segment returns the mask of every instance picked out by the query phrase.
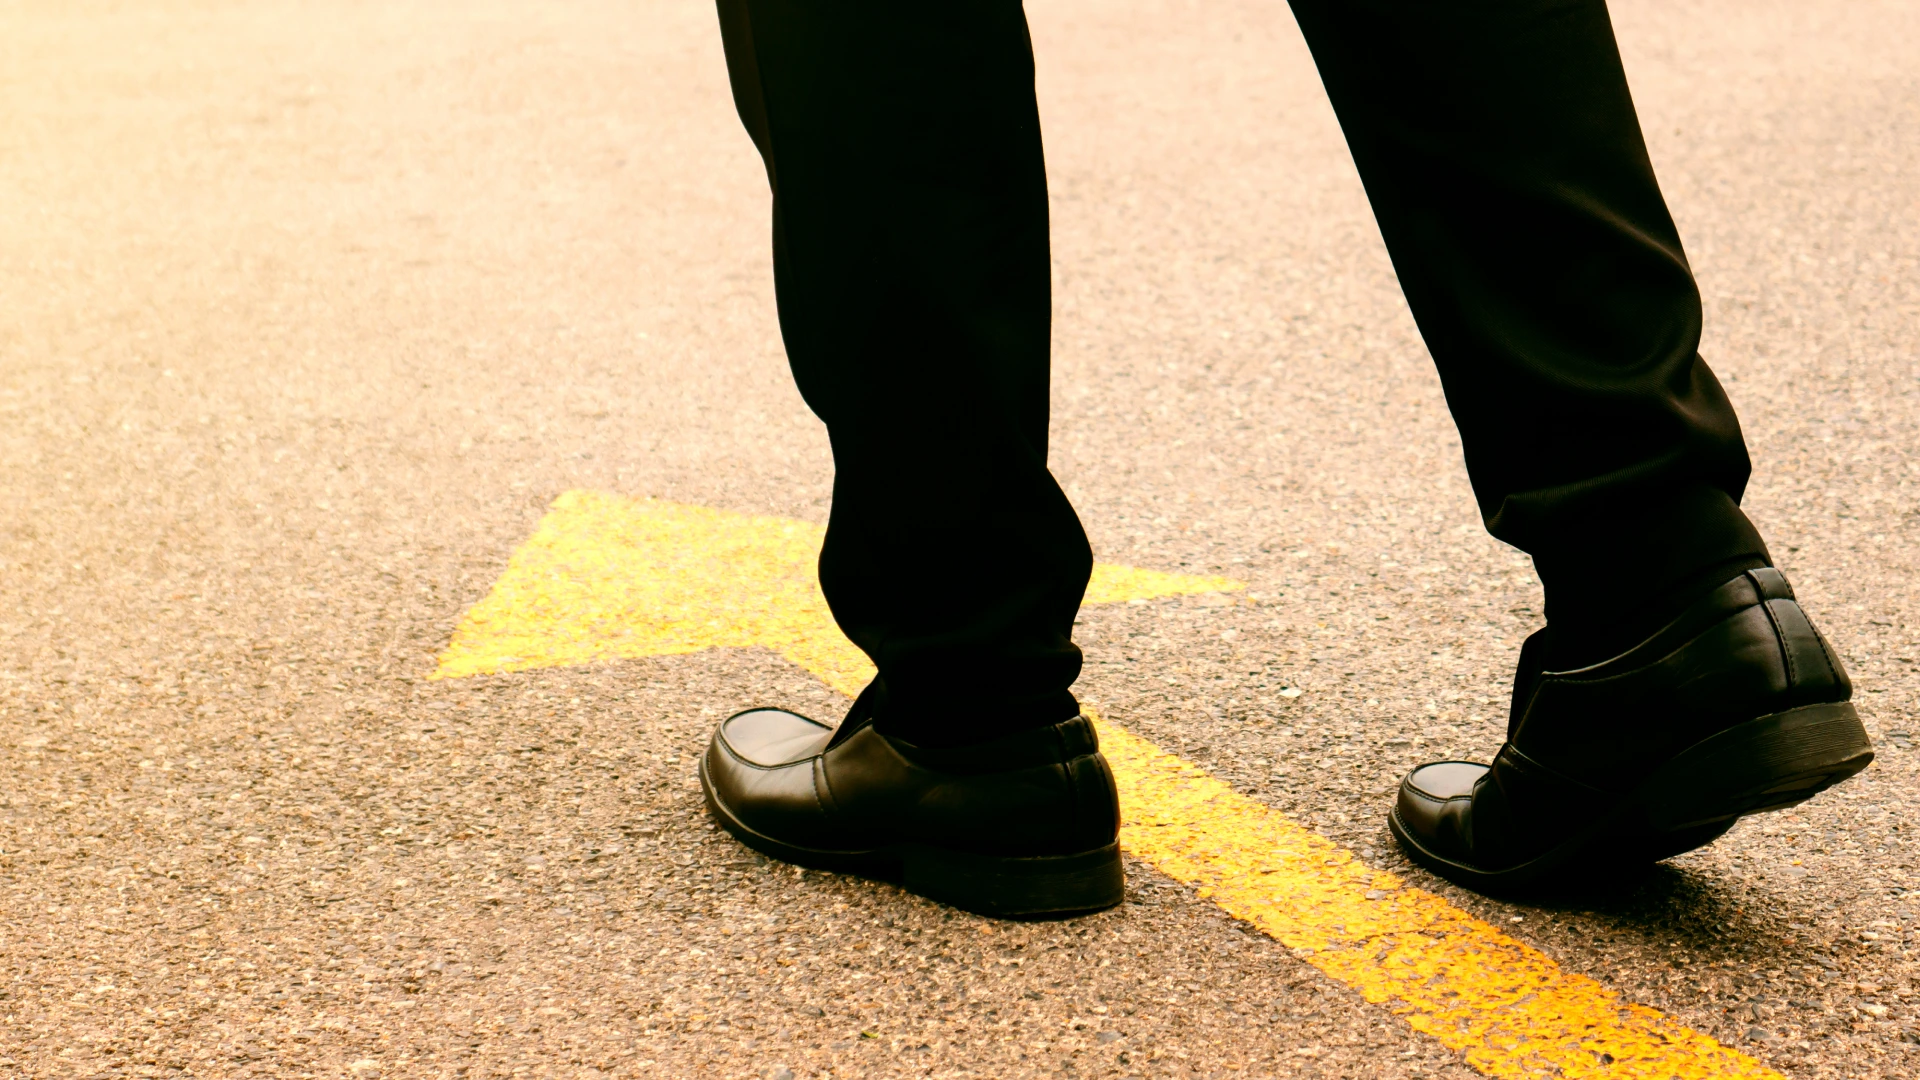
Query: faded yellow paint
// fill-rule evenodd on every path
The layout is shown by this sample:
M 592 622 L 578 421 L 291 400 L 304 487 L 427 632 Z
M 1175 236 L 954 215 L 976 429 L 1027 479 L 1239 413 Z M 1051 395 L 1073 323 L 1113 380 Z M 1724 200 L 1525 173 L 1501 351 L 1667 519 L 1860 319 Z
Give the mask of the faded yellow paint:
M 1758 1061 L 1555 964 L 1551 958 L 1429 893 L 1362 864 L 1349 852 L 1186 762 L 1111 724 L 1099 722 L 1101 740 L 1120 784 L 1126 849 L 1291 948 L 1306 961 L 1465 1057 L 1483 1075 L 1517 1080 L 1541 1076 L 1700 1080 L 1781 1078 Z M 580 491 L 561 495 L 492 591 L 462 619 L 434 677 L 450 677 L 730 647 L 769 646 L 849 696 L 866 684 L 873 668 L 836 627 L 814 580 L 822 529 L 809 523 Z M 1099 602 L 1241 588 L 1237 581 L 1098 566 L 1086 600 Z
M 1427 892 L 1361 863 L 1353 854 L 1190 764 L 1111 724 L 1099 723 L 1100 738 L 1122 792 L 1122 846 L 1172 878 L 1199 886 L 1198 894 L 1292 948 L 1308 963 L 1403 1017 L 1412 1027 L 1461 1052 L 1477 1071 L 1492 1077 L 1628 1077 L 1667 1080 L 1779 1079 L 1779 1074 L 1753 1059 L 1644 1006 L 1632 1004 L 1588 977 L 1563 971 L 1546 955 Z
M 868 658 L 839 631 L 820 592 L 815 569 L 824 529 L 812 523 L 585 491 L 560 494 L 529 540 L 514 553 L 502 578 L 461 620 L 432 677 L 445 678 L 699 651 L 711 648 L 760 646 L 774 649 L 842 693 L 854 695 L 875 672 Z M 1087 604 L 1244 588 L 1238 581 L 1097 564 L 1087 591 Z
M 1245 584 L 1225 577 L 1199 576 L 1163 572 L 1112 564 L 1096 563 L 1083 597 L 1083 604 L 1119 603 L 1137 599 L 1150 599 L 1164 596 L 1235 591 L 1245 588 Z

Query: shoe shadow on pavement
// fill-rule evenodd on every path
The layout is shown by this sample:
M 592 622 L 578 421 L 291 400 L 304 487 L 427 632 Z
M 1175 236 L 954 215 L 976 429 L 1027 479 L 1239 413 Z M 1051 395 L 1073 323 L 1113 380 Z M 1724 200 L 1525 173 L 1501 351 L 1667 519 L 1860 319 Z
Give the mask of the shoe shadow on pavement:
M 1836 971 L 1836 958 L 1824 934 L 1807 928 L 1813 919 L 1789 921 L 1793 907 L 1774 902 L 1781 898 L 1779 890 L 1746 878 L 1729 879 L 1716 872 L 1703 872 L 1684 863 L 1663 862 L 1622 869 L 1581 881 L 1561 878 L 1506 900 L 1549 916 L 1576 939 L 1583 938 L 1608 950 L 1678 950 L 1677 963 L 1711 963 L 1722 960 L 1776 967 L 1812 965 Z

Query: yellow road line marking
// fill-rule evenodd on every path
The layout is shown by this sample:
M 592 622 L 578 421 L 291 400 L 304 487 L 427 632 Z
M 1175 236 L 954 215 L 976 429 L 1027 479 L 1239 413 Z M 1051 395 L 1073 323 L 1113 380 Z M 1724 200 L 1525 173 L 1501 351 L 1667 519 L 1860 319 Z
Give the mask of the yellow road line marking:
M 1472 1067 L 1491 1078 L 1624 1077 L 1673 1080 L 1781 1078 L 1761 1063 L 1587 978 L 1563 971 L 1549 957 L 1433 895 L 1360 863 L 1351 853 L 1192 765 L 1109 723 L 1096 721 L 1121 791 L 1125 849 L 1293 949 L 1301 958 L 1465 1057 Z M 833 623 L 813 577 L 822 530 L 808 523 L 588 492 L 562 494 L 491 592 L 462 619 L 433 677 L 441 678 L 753 645 L 771 647 L 849 697 L 863 687 L 874 669 Z M 1088 603 L 1243 588 L 1237 581 L 1100 565 Z
M 460 621 L 433 679 L 700 651 L 708 648 L 761 646 L 770 648 L 852 697 L 875 673 L 869 659 L 840 632 L 817 585 L 816 566 L 824 529 L 812 523 L 585 491 L 569 491 L 558 496 L 530 539 L 513 554 L 503 578 Z M 1085 600 L 1087 604 L 1244 589 L 1238 581 L 1097 564 Z
M 1122 847 L 1178 880 L 1199 886 L 1199 895 L 1293 949 L 1307 962 L 1404 1018 L 1413 1028 L 1464 1054 L 1470 1066 L 1489 1077 L 1512 1077 L 1774 1078 L 1780 1074 L 1652 1009 L 1630 1003 L 1589 977 L 1563 971 L 1549 957 L 1431 894 L 1362 864 L 1351 853 L 1188 763 L 1109 723 L 1098 729 L 1123 797 Z

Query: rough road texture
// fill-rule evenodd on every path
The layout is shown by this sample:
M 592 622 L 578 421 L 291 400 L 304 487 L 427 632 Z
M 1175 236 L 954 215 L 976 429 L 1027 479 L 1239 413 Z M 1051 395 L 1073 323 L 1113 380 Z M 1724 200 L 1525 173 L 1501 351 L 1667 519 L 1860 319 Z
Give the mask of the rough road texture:
M 1471 1076 L 1457 1058 L 1139 865 L 1122 909 L 1068 924 L 1004 925 L 950 913 L 882 886 L 772 866 L 716 834 L 700 813 L 691 762 L 715 719 L 744 703 L 775 701 L 830 715 L 841 701 L 769 652 L 728 652 L 431 683 L 432 658 L 557 492 L 586 487 L 823 521 L 831 488 L 825 439 L 786 377 L 770 299 L 765 181 L 729 105 L 712 10 L 701 3 L 27 1 L 0 6 L 0 975 L 0 1074 L 26 1076 Z M 1748 504 L 1807 603 L 1853 666 L 1881 760 L 1847 787 L 1601 895 L 1516 907 L 1441 888 L 1398 858 L 1381 823 L 1391 782 L 1411 762 L 1497 746 L 1509 667 L 1540 606 L 1529 563 L 1479 530 L 1442 401 L 1303 45 L 1280 3 L 1034 0 L 1056 226 L 1055 463 L 1105 560 L 1247 579 L 1248 594 L 1087 610 L 1085 696 L 1120 722 L 1642 1002 L 1801 1077 L 1910 1077 L 1920 1071 L 1920 847 L 1915 514 L 1920 513 L 1920 9 L 1902 0 L 1621 2 L 1615 14 L 1652 149 L 1707 297 L 1708 353 L 1743 414 L 1757 466 Z

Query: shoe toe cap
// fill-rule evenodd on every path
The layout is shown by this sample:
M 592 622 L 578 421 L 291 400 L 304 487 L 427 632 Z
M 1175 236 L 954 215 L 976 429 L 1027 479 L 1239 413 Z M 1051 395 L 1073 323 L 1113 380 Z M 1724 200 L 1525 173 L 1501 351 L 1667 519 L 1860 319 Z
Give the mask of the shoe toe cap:
M 842 847 L 824 809 L 816 779 L 820 756 L 832 735 L 832 729 L 800 715 L 776 709 L 754 709 L 732 716 L 718 726 L 701 762 L 700 776 L 710 807 L 726 828 L 751 846 L 782 858 L 794 859 L 800 851 Z
M 765 708 L 745 711 L 722 721 L 714 740 L 743 762 L 766 768 L 773 768 L 798 762 L 817 755 L 824 750 L 833 733 L 833 728 L 798 714 L 777 709 Z
M 1401 784 L 1395 812 L 1396 819 L 1414 841 L 1433 854 L 1450 859 L 1459 859 L 1469 855 L 1471 848 L 1469 817 L 1476 783 L 1489 771 L 1489 766 L 1468 762 L 1447 761 L 1425 764 L 1414 769 Z
M 1425 764 L 1414 769 L 1403 782 L 1403 790 L 1426 800 L 1442 800 L 1471 796 L 1475 783 L 1490 770 L 1485 764 L 1457 761 L 1443 761 Z

